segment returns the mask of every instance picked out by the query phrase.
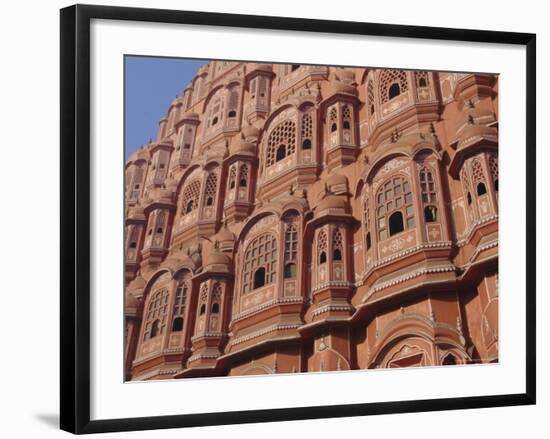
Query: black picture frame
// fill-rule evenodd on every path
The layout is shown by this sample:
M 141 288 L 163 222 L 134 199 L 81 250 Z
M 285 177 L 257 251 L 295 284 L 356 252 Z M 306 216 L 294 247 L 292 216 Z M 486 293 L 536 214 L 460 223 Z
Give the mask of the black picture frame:
M 61 348 L 60 425 L 62 429 L 76 434 L 230 424 L 397 413 L 536 404 L 536 335 L 535 296 L 536 244 L 535 225 L 536 195 L 535 152 L 536 138 L 536 34 L 352 22 L 167 10 L 81 5 L 61 9 L 60 33 L 61 107 L 61 213 Z M 520 45 L 526 47 L 526 143 L 527 147 L 526 248 L 526 392 L 515 394 L 390 402 L 209 413 L 94 420 L 90 419 L 90 136 L 90 23 L 92 19 L 118 20 L 317 32 L 469 42 L 481 42 Z

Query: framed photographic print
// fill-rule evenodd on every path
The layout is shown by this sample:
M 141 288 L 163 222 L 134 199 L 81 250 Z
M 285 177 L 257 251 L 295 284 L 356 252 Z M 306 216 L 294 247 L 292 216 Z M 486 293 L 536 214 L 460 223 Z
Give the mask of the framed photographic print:
M 531 404 L 535 404 L 535 35 L 516 33 L 194 12 L 77 5 L 61 10 L 61 251 L 61 428 L 74 433 L 85 433 Z

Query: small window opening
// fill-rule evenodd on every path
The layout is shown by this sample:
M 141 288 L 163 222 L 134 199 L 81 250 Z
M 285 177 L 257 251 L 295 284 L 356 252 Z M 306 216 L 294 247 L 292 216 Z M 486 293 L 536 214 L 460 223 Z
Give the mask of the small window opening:
M 429 222 L 436 222 L 437 220 L 437 208 L 434 206 L 426 206 L 424 210 L 425 221 L 428 223 Z
M 246 178 L 245 180 L 244 178 L 240 180 L 239 185 L 241 187 L 246 187 L 247 185 L 247 183 Z
M 300 65 L 292 65 L 291 67 L 291 71 L 293 72 L 297 70 L 299 67 L 300 69 Z
M 219 304 L 218 303 L 214 303 L 212 304 L 211 313 L 214 314 L 218 314 L 220 310 Z
M 183 319 L 182 317 L 178 317 L 173 320 L 172 329 L 173 332 L 178 332 L 183 330 Z
M 312 144 L 310 139 L 305 139 L 302 144 L 302 149 L 307 150 L 311 149 Z
M 322 251 L 319 257 L 319 263 L 322 264 L 327 262 L 327 256 L 325 251 Z
M 340 249 L 335 249 L 333 253 L 333 260 L 336 261 L 340 261 L 342 260 L 342 256 L 341 251 Z
M 263 267 L 259 267 L 254 273 L 254 278 L 253 289 L 256 289 L 264 286 L 265 284 L 265 268 Z
M 335 123 L 334 122 L 331 126 L 331 132 L 333 132 L 337 131 L 337 124 Z
M 163 229 L 164 228 L 160 227 L 158 229 L 157 227 L 156 233 L 159 234 L 163 233 Z
M 129 244 L 129 248 L 136 248 L 136 242 L 132 242 Z
M 498 184 L 499 182 L 497 178 L 494 182 L 494 187 L 496 192 L 498 192 Z
M 419 87 L 427 87 L 427 82 L 425 78 L 420 78 L 419 81 Z
M 468 192 L 467 195 L 467 199 L 468 205 L 471 205 L 472 201 L 472 197 L 470 192 Z
M 190 213 L 193 209 L 193 200 L 190 200 L 187 205 L 186 209 L 186 213 Z
M 392 214 L 389 218 L 389 232 L 390 236 L 394 235 L 403 231 L 404 229 L 403 216 L 401 212 L 397 211 Z
M 401 92 L 399 84 L 395 83 L 391 85 L 388 92 L 388 96 L 390 100 L 396 97 L 401 94 Z
M 212 206 L 213 204 L 213 197 L 209 196 L 208 198 L 207 196 L 206 205 L 208 206 Z
M 155 337 L 159 334 L 159 328 L 160 322 L 159 320 L 155 320 L 152 325 L 150 338 L 154 338 Z
M 291 279 L 296 277 L 296 264 L 294 263 L 289 263 L 285 265 L 284 272 L 284 278 L 287 279 Z
M 204 303 L 201 305 L 200 312 L 199 314 L 201 315 L 204 315 L 206 311 L 206 306 Z
M 277 162 L 285 158 L 286 154 L 286 146 L 283 144 L 282 144 L 277 148 L 276 155 L 276 160 Z
M 218 121 L 218 117 L 214 117 L 212 121 L 212 126 L 216 125 Z
M 184 146 L 184 149 L 190 149 L 190 144 L 186 143 Z
M 486 187 L 484 183 L 480 182 L 477 186 L 477 195 L 480 196 L 486 194 Z
M 230 112 L 229 110 L 228 117 L 232 118 L 235 117 L 236 117 L 236 112 L 235 110 L 231 110 Z
M 349 121 L 344 121 L 343 124 L 343 129 L 350 129 L 350 125 Z
M 449 354 L 444 359 L 442 363 L 442 365 L 456 365 L 457 363 L 455 358 L 453 355 Z
M 366 238 L 366 243 L 367 249 L 368 251 L 371 247 L 371 236 L 370 232 L 368 232 Z

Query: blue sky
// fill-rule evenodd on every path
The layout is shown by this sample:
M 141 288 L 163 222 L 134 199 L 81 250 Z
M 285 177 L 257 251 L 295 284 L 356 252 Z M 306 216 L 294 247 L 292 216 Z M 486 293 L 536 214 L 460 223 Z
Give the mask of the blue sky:
M 196 73 L 199 67 L 208 61 L 202 60 L 193 60 L 174 58 L 144 57 L 136 56 L 126 56 L 125 61 L 125 157 L 127 158 L 142 145 L 151 139 L 156 140 L 159 120 L 165 113 L 169 105 L 176 95 L 182 95 L 184 89 Z

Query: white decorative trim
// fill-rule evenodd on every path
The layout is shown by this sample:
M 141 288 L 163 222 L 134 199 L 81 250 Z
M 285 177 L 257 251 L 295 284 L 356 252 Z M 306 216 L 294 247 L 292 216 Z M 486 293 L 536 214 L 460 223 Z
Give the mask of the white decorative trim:
M 465 236 L 467 237 L 457 241 L 456 246 L 461 247 L 467 244 L 467 243 L 471 238 L 471 236 L 477 227 L 477 226 L 490 222 L 494 220 L 498 220 L 498 214 L 495 214 L 478 220 L 473 223 L 469 229 L 459 236 Z
M 280 330 L 297 329 L 303 325 L 297 324 L 288 324 L 286 325 L 272 325 L 268 327 L 263 329 L 235 339 L 230 341 L 228 345 L 231 346 L 237 345 L 269 333 Z
M 326 305 L 324 306 L 319 308 L 314 311 L 313 310 L 312 316 L 315 317 L 321 314 L 332 311 L 347 311 L 354 312 L 355 310 L 354 306 L 348 305 Z
M 294 297 L 286 297 L 276 298 L 250 309 L 243 312 L 235 315 L 230 323 L 231 324 L 235 322 L 245 318 L 258 312 L 264 309 L 278 304 L 287 303 L 292 303 L 307 302 L 302 296 L 296 296 Z
M 421 269 L 401 277 L 380 284 L 380 285 L 373 287 L 369 289 L 365 298 L 363 301 L 364 302 L 377 292 L 392 286 L 394 286 L 407 281 L 425 274 L 439 273 L 452 272 L 456 272 L 456 267 L 453 265 L 449 265 L 445 266 L 428 268 Z

